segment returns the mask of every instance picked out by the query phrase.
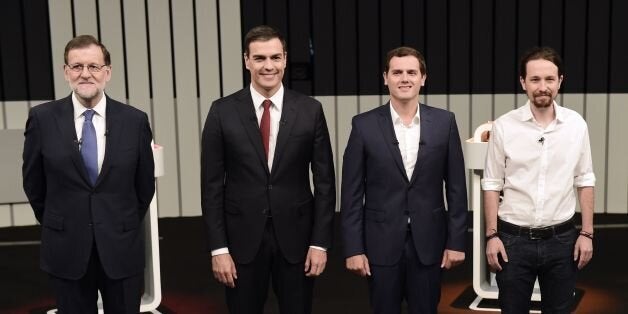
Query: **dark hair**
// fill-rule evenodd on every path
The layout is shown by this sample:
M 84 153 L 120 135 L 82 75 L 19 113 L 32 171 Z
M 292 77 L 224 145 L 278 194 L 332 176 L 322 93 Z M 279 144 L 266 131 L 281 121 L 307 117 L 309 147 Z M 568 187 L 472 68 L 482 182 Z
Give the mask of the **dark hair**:
M 520 65 L 520 77 L 525 79 L 527 74 L 527 63 L 530 61 L 537 60 L 541 59 L 549 61 L 556 65 L 558 69 L 558 75 L 559 77 L 563 75 L 563 71 L 562 60 L 559 54 L 553 49 L 549 47 L 533 47 L 525 52 L 521 58 Z
M 89 47 L 90 45 L 94 45 L 99 46 L 103 54 L 105 65 L 111 65 L 111 61 L 109 52 L 103 44 L 94 37 L 90 35 L 80 35 L 75 37 L 68 42 L 65 47 L 64 60 L 65 64 L 69 63 L 68 62 L 68 55 L 70 50 Z
M 261 25 L 253 28 L 245 35 L 244 44 L 245 55 L 249 55 L 249 46 L 251 42 L 258 41 L 268 41 L 275 38 L 279 39 L 282 45 L 284 54 L 287 50 L 287 47 L 285 39 L 278 30 L 270 26 L 265 25 Z
M 420 65 L 420 69 L 422 76 L 426 75 L 426 64 L 424 56 L 417 50 L 413 48 L 409 47 L 402 46 L 389 51 L 387 54 L 384 68 L 384 72 L 387 73 L 389 69 L 390 61 L 393 57 L 398 57 L 413 56 L 418 59 Z

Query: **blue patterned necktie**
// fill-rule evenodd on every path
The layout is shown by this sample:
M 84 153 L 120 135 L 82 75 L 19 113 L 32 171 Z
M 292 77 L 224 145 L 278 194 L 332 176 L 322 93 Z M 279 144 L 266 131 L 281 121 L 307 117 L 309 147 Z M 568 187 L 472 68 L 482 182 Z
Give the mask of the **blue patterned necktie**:
M 98 175 L 98 164 L 97 141 L 95 129 L 92 120 L 95 111 L 90 109 L 84 112 L 84 122 L 82 130 L 81 147 L 80 151 L 92 186 L 95 185 Z

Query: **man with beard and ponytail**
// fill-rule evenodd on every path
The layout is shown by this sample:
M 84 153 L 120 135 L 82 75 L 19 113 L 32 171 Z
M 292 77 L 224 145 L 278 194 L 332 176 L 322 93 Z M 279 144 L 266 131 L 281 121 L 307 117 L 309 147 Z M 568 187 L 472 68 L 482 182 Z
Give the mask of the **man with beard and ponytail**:
M 530 49 L 521 59 L 520 70 L 520 82 L 529 99 L 525 105 L 508 113 L 495 120 L 489 142 L 482 188 L 484 192 L 484 201 L 486 236 L 486 254 L 489 266 L 495 272 L 499 291 L 499 303 L 503 313 L 528 313 L 535 280 L 538 279 L 541 290 L 541 307 L 543 313 L 571 313 L 577 272 L 591 260 L 593 252 L 593 217 L 595 177 L 593 171 L 587 124 L 579 114 L 572 110 L 559 106 L 555 100 L 563 79 L 561 58 L 552 48 L 543 47 Z M 581 205 L 582 229 L 576 230 L 574 219 L 577 199 Z M 500 192 L 504 193 L 500 203 Z

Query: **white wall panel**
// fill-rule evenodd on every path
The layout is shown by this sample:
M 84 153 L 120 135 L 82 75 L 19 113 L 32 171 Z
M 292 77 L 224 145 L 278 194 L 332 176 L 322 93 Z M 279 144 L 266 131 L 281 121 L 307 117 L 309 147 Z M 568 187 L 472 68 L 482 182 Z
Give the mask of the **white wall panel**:
M 562 97 L 562 101 L 558 103 L 565 107 L 573 110 L 577 112 L 582 116 L 584 117 L 584 106 L 585 98 L 584 94 L 563 94 Z
M 338 195 L 337 199 L 339 202 L 341 193 L 343 156 L 348 141 L 351 130 L 351 123 L 352 119 L 358 112 L 358 96 L 336 96 L 336 127 L 337 125 L 336 134 L 336 150 L 338 157 L 336 167 L 336 173 L 338 185 L 337 191 Z
M 127 67 L 128 89 L 128 103 L 133 106 L 145 112 L 151 117 L 152 113 L 150 99 L 150 86 L 148 66 L 148 52 L 146 22 L 145 9 L 143 1 L 127 1 L 124 8 L 125 40 Z
M 587 94 L 585 100 L 585 118 L 588 124 L 590 137 L 591 147 L 596 182 L 595 213 L 604 212 L 606 208 L 605 192 L 606 182 L 606 151 L 607 145 L 606 141 L 607 137 L 607 125 L 608 95 L 604 94 Z
M 179 185 L 180 179 L 178 165 L 176 121 L 173 79 L 172 56 L 170 30 L 170 24 L 163 21 L 170 21 L 170 9 L 168 0 L 152 0 L 147 2 L 151 62 L 150 66 L 152 75 L 151 80 L 153 95 L 153 122 L 152 126 L 155 142 L 164 147 L 164 165 L 165 175 L 157 179 L 157 193 L 159 217 L 175 217 L 180 215 L 180 205 Z
M 98 33 L 96 2 L 95 0 L 73 0 L 74 12 L 74 20 L 76 35 L 81 35 L 88 34 L 98 38 Z M 65 41 L 67 41 L 71 38 L 69 38 Z
M 70 92 L 68 85 L 64 78 L 63 66 L 64 64 L 64 49 L 66 44 L 73 36 L 71 5 L 71 0 L 49 0 L 49 6 L 50 31 L 51 43 L 51 49 L 55 98 L 61 98 L 67 96 Z
M 193 4 L 191 0 L 181 0 L 171 2 L 174 48 L 174 71 L 176 83 L 176 113 L 177 119 L 178 153 L 180 158 L 179 167 L 180 174 L 181 214 L 185 216 L 197 215 L 201 214 L 200 199 L 200 130 L 199 119 L 200 109 L 198 105 L 198 100 L 196 86 L 196 64 L 194 35 L 193 13 Z
M 506 113 L 514 109 L 516 104 L 516 95 L 508 94 L 495 94 L 493 100 L 493 104 L 494 120 Z
M 606 190 L 607 199 L 606 208 L 607 212 L 628 214 L 628 124 L 625 122 L 628 117 L 628 94 L 610 94 L 608 122 L 609 130 L 607 164 L 608 174 Z M 598 194 L 600 189 L 596 188 Z
M 123 103 L 127 103 L 126 94 L 125 76 L 124 47 L 122 23 L 123 17 L 121 16 L 122 10 L 120 6 L 121 1 L 98 1 L 99 11 L 101 38 L 99 39 L 107 48 L 110 53 L 112 69 L 112 76 L 106 87 L 106 93 L 111 97 Z
M 220 79 L 220 67 L 219 48 L 220 44 L 218 36 L 218 14 L 216 6 L 216 1 L 206 1 L 196 0 L 196 16 L 197 38 L 199 85 L 200 89 L 199 93 L 200 97 L 200 109 L 199 124 L 203 126 L 212 102 L 221 97 Z
M 242 88 L 243 84 L 242 72 L 243 70 L 243 57 L 242 40 L 240 18 L 240 1 L 224 0 L 219 0 L 219 5 L 221 41 L 220 43 L 222 60 L 222 69 L 223 95 L 228 95 Z
M 448 99 L 447 95 L 437 94 L 431 94 L 429 95 L 425 95 L 426 100 L 425 104 L 429 105 L 430 106 L 442 109 L 448 110 Z
M 361 95 L 358 97 L 359 111 L 361 113 L 366 112 L 375 108 L 382 105 L 382 97 L 379 95 Z

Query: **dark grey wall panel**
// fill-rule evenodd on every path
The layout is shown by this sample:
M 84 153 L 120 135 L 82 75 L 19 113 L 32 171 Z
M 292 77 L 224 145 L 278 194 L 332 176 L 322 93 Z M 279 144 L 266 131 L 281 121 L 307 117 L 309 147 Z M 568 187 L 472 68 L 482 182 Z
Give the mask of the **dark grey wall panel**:
M 618 30 L 628 30 L 626 1 L 618 0 L 413 0 L 343 0 L 331 1 L 255 0 L 241 0 L 243 10 L 242 23 L 244 33 L 254 25 L 265 23 L 278 27 L 291 39 L 289 43 L 291 54 L 299 56 L 315 51 L 307 70 L 311 70 L 312 82 L 304 82 L 302 76 L 286 78 L 286 85 L 317 95 L 378 95 L 385 91 L 381 77 L 382 64 L 386 51 L 402 45 L 414 46 L 426 55 L 429 75 L 424 94 L 513 93 L 521 91 L 518 81 L 518 61 L 522 53 L 533 46 L 545 45 L 553 47 L 563 55 L 565 62 L 565 80 L 563 91 L 572 93 L 595 92 L 628 92 L 627 79 L 614 70 L 628 68 L 628 59 L 619 57 L 626 44 Z M 335 50 L 334 61 L 328 53 L 320 53 L 324 49 Z M 327 11 L 331 5 L 334 9 L 334 13 Z M 326 70 L 333 64 L 334 69 Z M 330 88 L 334 81 L 335 89 Z

